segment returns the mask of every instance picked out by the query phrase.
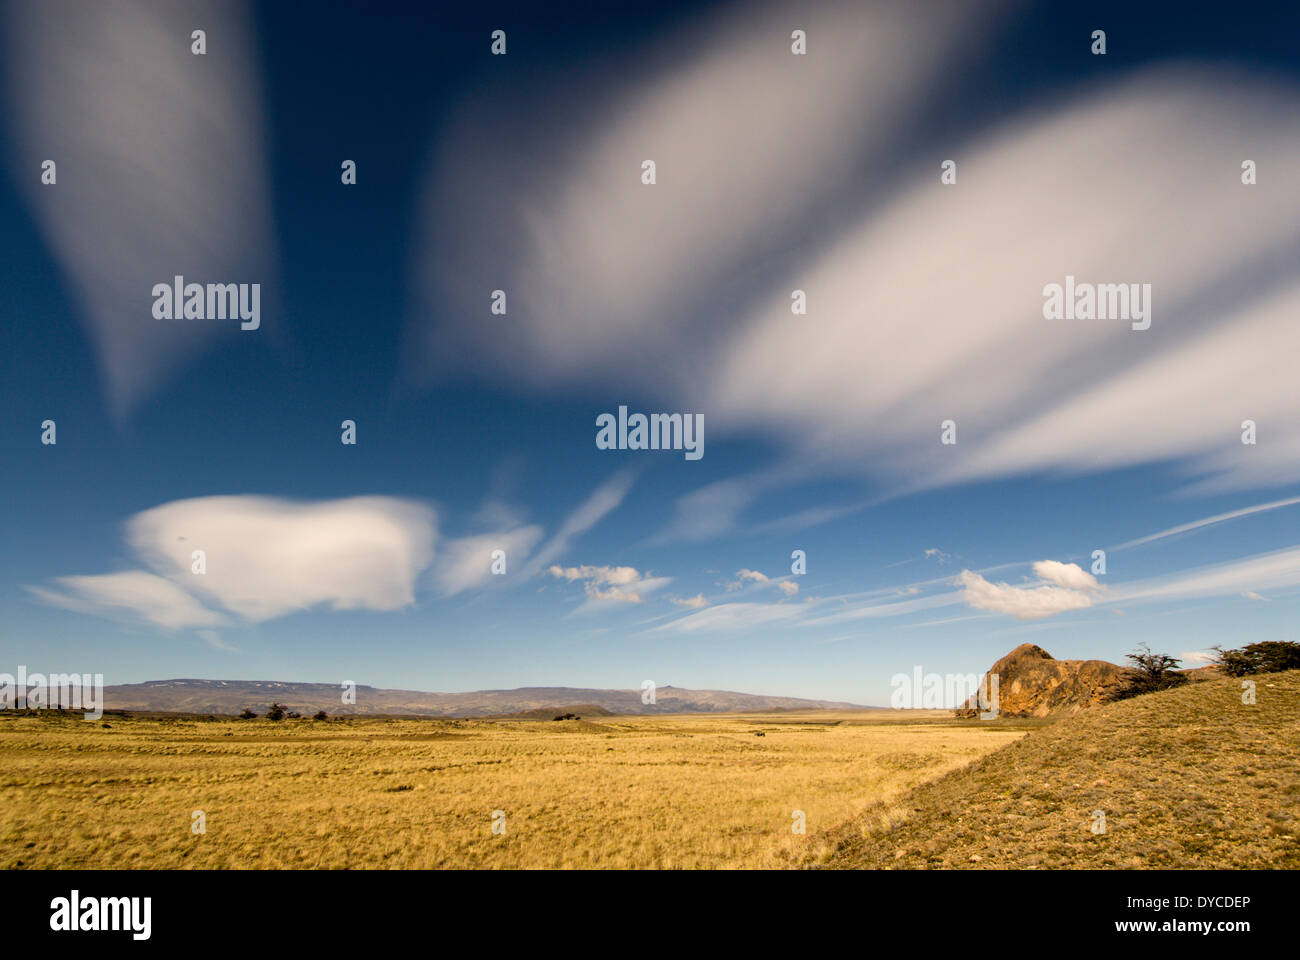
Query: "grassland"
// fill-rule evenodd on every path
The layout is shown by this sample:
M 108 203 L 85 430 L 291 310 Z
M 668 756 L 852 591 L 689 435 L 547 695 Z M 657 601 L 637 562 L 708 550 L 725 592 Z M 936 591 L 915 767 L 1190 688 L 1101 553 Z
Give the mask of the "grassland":
M 843 868 L 1300 868 L 1300 671 L 1256 676 L 1256 704 L 1243 704 L 1241 680 L 1222 678 L 1103 706 L 1039 730 L 1000 751 L 924 785 L 899 800 L 879 802 L 849 823 L 820 836 L 808 862 Z M 1098 810 L 1105 816 L 1105 832 L 1092 832 Z
M 1024 725 L 952 720 L 944 713 L 828 712 L 600 718 L 595 721 L 467 721 L 363 718 L 323 721 L 104 717 L 107 727 L 73 716 L 0 712 L 0 867 L 124 868 L 755 867 L 798 864 L 823 849 L 826 832 L 878 802 L 891 802 L 919 783 L 955 769 L 1024 735 Z M 794 810 L 805 811 L 806 835 L 792 833 Z M 204 811 L 206 833 L 191 832 L 195 810 Z M 505 813 L 505 834 L 492 834 L 495 810 Z

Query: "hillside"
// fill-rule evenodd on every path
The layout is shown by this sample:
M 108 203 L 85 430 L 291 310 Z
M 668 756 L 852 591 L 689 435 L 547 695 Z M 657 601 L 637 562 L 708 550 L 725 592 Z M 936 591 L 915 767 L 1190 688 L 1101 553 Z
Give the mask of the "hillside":
M 1300 671 L 1257 675 L 1257 706 L 1243 705 L 1241 679 L 1221 678 L 1101 706 L 1037 729 L 967 767 L 915 789 L 898 803 L 870 807 L 861 817 L 832 831 L 811 863 L 836 868 L 1300 868 Z M 1106 833 L 1094 834 L 1095 811 L 1104 812 Z
M 857 704 L 709 690 L 689 690 L 667 686 L 656 689 L 656 704 L 642 704 L 640 690 L 610 690 L 558 687 L 535 687 L 455 693 L 441 693 L 387 689 L 357 685 L 355 705 L 341 703 L 341 685 L 297 682 L 177 679 L 104 687 L 105 708 L 116 710 L 237 715 L 246 707 L 261 714 L 274 701 L 306 715 L 323 709 L 331 715 L 414 715 L 448 717 L 518 715 L 534 711 L 583 712 L 571 709 L 575 704 L 623 715 L 824 709 L 858 709 Z

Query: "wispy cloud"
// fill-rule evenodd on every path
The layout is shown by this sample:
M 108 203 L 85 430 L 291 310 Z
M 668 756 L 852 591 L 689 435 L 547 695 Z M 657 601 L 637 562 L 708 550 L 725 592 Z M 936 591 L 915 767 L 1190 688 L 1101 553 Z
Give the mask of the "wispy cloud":
M 679 618 L 655 628 L 655 631 L 693 632 L 700 631 L 729 631 L 750 629 L 778 622 L 797 620 L 803 616 L 812 604 L 768 603 L 753 603 L 738 602 L 719 604 Z
M 215 649 L 228 653 L 240 653 L 240 649 L 224 640 L 218 631 L 210 629 L 202 629 L 197 631 L 198 636 Z
M 1286 256 L 1300 212 L 1300 183 L 1289 180 L 1253 194 L 1237 179 L 1242 141 L 1281 164 L 1300 163 L 1300 109 L 1294 91 L 1187 68 L 1152 72 L 991 131 L 960 150 L 958 184 L 944 189 L 935 170 L 919 171 L 916 184 L 784 284 L 815 291 L 817 336 L 812 343 L 774 290 L 767 306 L 728 343 L 709 405 L 720 427 L 781 431 L 807 457 L 826 457 L 847 449 L 871 473 L 884 466 L 904 488 L 954 483 L 1043 469 L 1078 471 L 1173 460 L 1225 482 L 1268 484 L 1298 476 L 1300 433 L 1285 358 L 1300 352 L 1300 294 Z M 1153 284 L 1153 329 L 1137 333 L 1125 322 L 1044 320 L 1041 288 L 1066 276 Z M 1144 225 L 1209 222 L 1217 223 L 1213 242 L 1200 229 L 1173 230 L 1168 243 L 1150 244 Z M 1239 441 L 1239 420 L 1248 417 L 1268 426 L 1268 443 L 1246 448 Z M 956 445 L 939 444 L 939 423 L 951 417 L 959 425 Z M 1060 231 L 1045 210 L 1070 210 L 1069 231 Z M 1223 397 L 1243 413 L 1224 418 Z M 1142 144 L 1144 162 L 1132 164 L 1133 144 Z
M 721 435 L 753 432 L 780 439 L 790 462 L 833 464 L 881 478 L 900 491 L 1041 471 L 1079 472 L 1154 463 L 1174 465 L 1202 489 L 1268 486 L 1300 478 L 1300 432 L 1289 360 L 1300 352 L 1300 296 L 1290 254 L 1300 213 L 1300 180 L 1283 176 L 1250 188 L 1239 183 L 1241 143 L 1275 170 L 1300 165 L 1300 100 L 1292 86 L 1191 64 L 1157 68 L 1039 105 L 950 149 L 960 163 L 957 184 L 941 186 L 937 164 L 916 170 L 904 188 L 817 248 L 798 243 L 802 258 L 749 294 L 751 304 L 721 330 L 696 300 L 695 282 L 712 298 L 731 264 L 745 263 L 756 216 L 777 215 L 777 207 L 732 202 L 731 191 L 781 194 L 813 209 L 849 186 L 819 173 L 846 154 L 873 157 L 889 143 L 861 126 L 898 120 L 870 91 L 918 88 L 890 77 L 892 50 L 865 75 L 837 67 L 819 77 L 826 97 L 798 96 L 819 106 L 811 124 L 850 122 L 861 137 L 829 143 L 776 124 L 765 84 L 790 90 L 789 64 L 766 53 L 769 41 L 728 35 L 696 69 L 680 70 L 622 106 L 617 124 L 574 140 L 579 156 L 551 171 L 558 182 L 501 192 L 502 216 L 474 217 L 510 233 L 529 314 L 511 322 L 519 337 L 500 338 L 488 324 L 443 331 L 430 339 L 441 347 L 470 338 L 487 368 L 525 366 L 526 374 L 549 380 L 589 379 L 589 371 L 616 371 L 620 382 L 654 372 L 645 386 L 668 399 L 698 398 Z M 1086 281 L 1150 283 L 1153 290 L 1153 328 L 1136 333 L 1126 321 L 1044 319 L 1042 289 L 1069 274 Z M 749 477 L 717 481 L 683 498 L 663 539 L 702 539 L 724 534 L 775 480 Z M 687 136 L 700 109 L 742 119 L 724 147 Z M 475 239 L 462 254 L 496 276 L 500 236 Z M 751 158 L 741 179 L 713 177 L 733 145 Z M 640 158 L 660 156 L 661 182 L 651 190 L 635 179 Z M 906 69 L 925 74 L 947 41 L 937 37 Z M 809 292 L 809 318 L 792 322 L 788 293 L 796 288 Z M 854 41 L 875 35 L 880 9 L 863 10 L 864 30 L 835 30 Z M 793 176 L 808 188 L 791 187 L 791 160 L 770 140 L 801 144 Z M 1249 417 L 1259 423 L 1260 444 L 1239 443 L 1239 422 Z M 958 444 L 939 444 L 939 423 L 957 420 Z M 747 76 L 751 41 L 757 81 L 729 84 L 733 69 Z M 717 202 L 742 211 L 741 219 L 706 215 Z M 465 287 L 476 297 L 499 282 L 486 277 Z M 618 242 L 629 223 L 639 224 L 634 244 Z M 1162 224 L 1162 243 L 1150 243 L 1151 223 Z M 686 118 L 667 106 L 693 103 Z M 1069 230 L 1049 211 L 1068 211 Z M 460 279 L 464 264 L 441 262 Z M 464 150 L 459 132 L 447 149 Z
M 529 572 L 534 575 L 565 554 L 576 539 L 591 529 L 623 503 L 635 480 L 635 472 L 628 470 L 620 472 L 601 485 L 575 510 L 565 519 L 557 533 L 548 540 L 529 561 Z
M 1300 546 L 1283 549 L 1113 586 L 1108 591 L 1109 601 L 1114 603 L 1157 602 L 1237 596 L 1265 590 L 1280 591 L 1300 586 Z
M 134 570 L 101 575 L 60 577 L 50 587 L 29 586 L 25 589 L 47 604 L 79 612 L 98 615 L 113 619 L 140 620 L 168 630 L 222 625 L 228 621 L 221 614 L 207 608 L 187 592 L 168 579 L 144 571 Z
M 703 316 L 716 317 L 716 292 L 751 272 L 756 253 L 787 249 L 835 189 L 860 192 L 863 155 L 882 163 L 892 135 L 961 48 L 973 51 L 991 18 L 989 3 L 944 3 L 940 14 L 891 3 L 828 2 L 811 5 L 768 3 L 703 15 L 651 45 L 535 83 L 493 90 L 491 117 L 470 105 L 441 131 L 429 188 L 420 279 L 430 303 L 481 304 L 483 291 L 503 287 L 510 291 L 510 336 L 503 338 L 491 324 L 416 321 L 415 339 L 432 364 L 455 355 L 458 372 L 468 366 L 488 373 L 507 368 L 521 383 L 603 379 L 609 384 L 684 388 L 690 374 L 709 369 L 709 356 L 679 349 Z M 806 58 L 789 55 L 790 32 L 796 24 L 810 36 L 814 51 Z M 654 189 L 641 185 L 641 163 L 650 158 L 658 165 Z
M 1229 511 L 1182 524 L 1108 548 L 1113 551 L 1139 546 L 1202 529 L 1235 519 L 1300 504 L 1300 497 L 1291 497 Z
M 83 3 L 76 0 L 17 0 L 4 5 L 8 102 L 8 153 L 18 182 L 49 245 L 67 275 L 93 341 L 111 409 L 122 416 L 161 383 L 183 371 L 185 361 L 219 336 L 240 337 L 239 324 L 156 320 L 151 311 L 153 285 L 180 275 L 197 282 L 270 282 L 271 255 L 259 74 L 246 4 L 205 0 L 183 4 L 159 0 Z M 199 26 L 208 32 L 207 54 L 190 53 L 190 33 Z M 57 162 L 57 185 L 41 185 L 39 163 L 47 158 Z
M 507 579 L 513 565 L 524 563 L 530 552 L 542 537 L 543 529 L 535 524 L 498 532 L 455 538 L 443 542 L 433 569 L 434 580 L 440 592 L 447 597 L 470 589 L 483 586 L 494 579 L 492 571 L 495 550 L 503 550 L 506 575 L 500 578 L 502 583 L 513 583 L 518 581 Z

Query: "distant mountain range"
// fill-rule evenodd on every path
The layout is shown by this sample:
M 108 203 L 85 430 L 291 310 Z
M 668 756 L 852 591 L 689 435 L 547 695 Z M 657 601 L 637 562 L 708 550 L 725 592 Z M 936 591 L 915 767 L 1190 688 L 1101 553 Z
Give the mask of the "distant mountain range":
M 356 704 L 341 703 L 341 684 L 266 681 L 177 679 L 109 686 L 104 689 L 104 706 L 111 710 L 208 714 L 237 714 L 246 708 L 261 714 L 274 702 L 307 715 L 323 709 L 330 715 L 366 714 L 453 717 L 515 715 L 558 710 L 582 714 L 575 706 L 618 714 L 696 713 L 825 709 L 864 709 L 851 703 L 706 690 L 689 690 L 668 686 L 656 688 L 655 704 L 643 704 L 641 691 L 558 687 L 535 687 L 455 693 L 424 692 L 356 686 Z

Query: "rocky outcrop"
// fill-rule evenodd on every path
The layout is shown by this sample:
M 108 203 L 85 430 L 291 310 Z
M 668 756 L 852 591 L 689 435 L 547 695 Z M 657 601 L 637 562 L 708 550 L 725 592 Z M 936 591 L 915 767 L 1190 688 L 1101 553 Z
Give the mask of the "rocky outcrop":
M 1022 644 L 994 664 L 981 683 L 981 695 L 987 702 L 993 687 L 990 678 L 996 677 L 997 708 L 999 717 L 1043 717 L 1061 715 L 1070 716 L 1103 702 L 1109 693 L 1129 677 L 1131 670 L 1106 661 L 1096 660 L 1058 660 L 1036 645 Z M 981 713 L 973 698 L 955 713 L 960 717 L 974 717 Z

